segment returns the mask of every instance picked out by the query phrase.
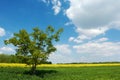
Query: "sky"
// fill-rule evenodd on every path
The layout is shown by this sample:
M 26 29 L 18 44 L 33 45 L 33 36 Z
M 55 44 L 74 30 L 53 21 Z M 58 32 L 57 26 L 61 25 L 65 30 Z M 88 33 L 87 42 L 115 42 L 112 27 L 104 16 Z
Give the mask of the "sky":
M 120 61 L 120 9 L 120 0 L 115 0 L 117 1 L 111 0 L 0 0 L 0 53 L 13 54 L 15 54 L 14 46 L 10 45 L 6 45 L 4 44 L 4 40 L 11 38 L 13 35 L 13 33 L 17 32 L 22 29 L 26 29 L 28 32 L 32 32 L 32 28 L 37 27 L 44 30 L 46 29 L 46 27 L 50 25 L 54 27 L 56 30 L 60 28 L 64 28 L 64 32 L 61 34 L 60 41 L 54 44 L 57 49 L 57 51 L 53 53 L 49 56 L 49 61 L 52 61 L 52 63 L 61 63 L 82 62 L 91 62 Z

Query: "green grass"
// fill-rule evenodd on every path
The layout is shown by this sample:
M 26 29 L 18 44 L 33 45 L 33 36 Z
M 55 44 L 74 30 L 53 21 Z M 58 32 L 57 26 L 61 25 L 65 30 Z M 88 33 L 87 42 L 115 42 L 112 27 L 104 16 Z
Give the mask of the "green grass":
M 37 68 L 36 74 L 35 75 L 31 75 L 29 72 L 29 68 L 19 68 L 15 67 L 17 68 L 13 67 L 1 67 L 0 70 L 0 80 L 119 80 L 120 78 L 120 66 L 110 66 L 106 67 L 108 66 L 104 67 L 100 66 L 98 67 L 74 67 L 62 68 L 64 67 L 60 68 L 61 67 L 55 68 Z

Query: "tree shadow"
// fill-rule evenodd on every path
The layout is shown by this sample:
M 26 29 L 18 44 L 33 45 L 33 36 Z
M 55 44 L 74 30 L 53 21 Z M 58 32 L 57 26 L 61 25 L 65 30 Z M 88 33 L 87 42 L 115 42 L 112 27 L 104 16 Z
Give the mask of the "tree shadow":
M 30 72 L 32 71 L 24 71 L 24 73 L 22 74 L 29 75 L 34 75 L 38 76 L 42 78 L 45 78 L 43 77 L 47 74 L 51 74 L 56 73 L 58 72 L 55 70 L 36 70 L 34 74 L 32 73 Z

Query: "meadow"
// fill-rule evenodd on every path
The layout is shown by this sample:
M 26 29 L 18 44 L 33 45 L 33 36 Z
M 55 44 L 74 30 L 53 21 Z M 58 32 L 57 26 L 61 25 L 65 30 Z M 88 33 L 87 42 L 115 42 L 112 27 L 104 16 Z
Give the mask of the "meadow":
M 30 67 L 25 65 L 26 64 L 15 64 L 1 63 L 0 66 L 0 80 L 119 80 L 120 78 L 120 64 L 54 64 L 50 65 L 52 64 L 47 64 L 39 65 L 37 68 L 36 74 L 35 75 L 31 75 L 29 72 Z

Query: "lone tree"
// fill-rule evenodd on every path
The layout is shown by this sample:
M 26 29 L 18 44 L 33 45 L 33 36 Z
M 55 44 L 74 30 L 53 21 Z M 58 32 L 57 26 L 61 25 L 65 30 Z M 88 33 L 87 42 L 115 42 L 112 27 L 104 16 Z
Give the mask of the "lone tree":
M 19 31 L 19 33 L 14 33 L 14 36 L 8 40 L 6 40 L 4 41 L 6 45 L 8 44 L 12 44 L 17 48 L 16 51 L 16 55 L 19 59 L 20 57 L 20 60 L 25 61 L 23 62 L 29 65 L 32 65 L 31 70 L 32 73 L 34 74 L 36 70 L 36 66 L 39 64 L 44 63 L 42 62 L 46 62 L 46 61 L 51 53 L 56 51 L 56 49 L 53 44 L 56 40 L 56 42 L 59 41 L 60 35 L 63 30 L 62 28 L 56 31 L 55 30 L 53 27 L 49 26 L 48 26 L 45 31 L 41 30 L 38 28 L 33 28 L 33 32 L 31 33 L 29 33 L 25 30 L 24 29 Z

